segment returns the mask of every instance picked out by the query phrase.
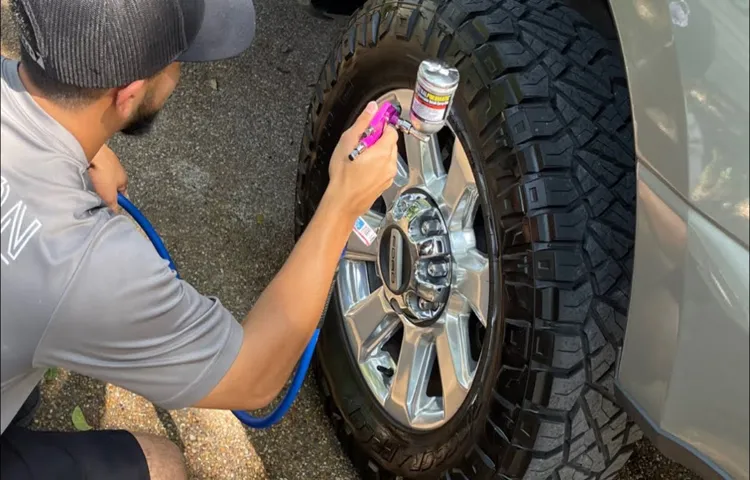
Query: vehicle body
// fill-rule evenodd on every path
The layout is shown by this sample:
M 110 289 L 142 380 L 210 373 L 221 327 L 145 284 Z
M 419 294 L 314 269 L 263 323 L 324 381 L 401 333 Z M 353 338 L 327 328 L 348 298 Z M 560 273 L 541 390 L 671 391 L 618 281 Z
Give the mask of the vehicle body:
M 608 339 L 617 349 L 610 395 L 601 391 L 603 398 L 615 401 L 663 453 L 707 478 L 750 478 L 750 413 L 750 291 L 749 258 L 750 212 L 748 188 L 750 157 L 748 15 L 747 2 L 695 0 L 559 0 L 593 25 L 601 36 L 621 50 L 630 104 L 635 163 L 632 188 L 635 217 L 633 232 L 618 231 L 634 244 L 634 253 L 617 264 L 631 276 L 629 307 L 598 312 L 598 323 L 613 325 L 624 338 L 621 343 Z M 510 11 L 515 2 L 448 0 L 435 7 L 451 33 L 451 19 L 461 17 L 463 27 L 485 12 L 498 23 L 483 23 L 477 32 L 503 35 L 503 16 L 494 16 L 493 7 L 501 4 Z M 576 472 L 603 479 L 621 467 L 619 457 L 611 456 L 606 471 L 577 465 L 572 471 L 566 461 L 545 472 L 503 473 L 509 478 L 572 478 Z M 563 452 L 566 458 L 576 442 L 566 422 Z M 507 452 L 487 460 L 497 472 L 504 471 Z M 369 2 L 363 9 L 383 8 L 378 15 L 385 15 L 389 2 Z M 598 432 L 596 442 L 604 451 L 608 439 Z M 554 409 L 539 408 L 535 414 L 554 416 Z M 463 469 L 460 474 L 474 478 L 486 478 L 476 468 L 472 477 Z M 413 28 L 412 18 L 405 14 L 404 29 Z M 621 445 L 633 440 L 629 432 L 618 440 Z M 344 414 L 350 430 L 358 421 Z M 321 0 L 318 4 L 336 2 L 340 6 L 346 0 Z M 368 42 L 366 36 L 351 41 Z
M 611 2 L 627 69 L 636 136 L 638 192 L 635 268 L 630 310 L 617 381 L 622 400 L 662 450 L 700 472 L 716 469 L 729 478 L 748 478 L 749 399 L 748 314 L 748 162 L 748 10 L 733 2 L 651 0 Z

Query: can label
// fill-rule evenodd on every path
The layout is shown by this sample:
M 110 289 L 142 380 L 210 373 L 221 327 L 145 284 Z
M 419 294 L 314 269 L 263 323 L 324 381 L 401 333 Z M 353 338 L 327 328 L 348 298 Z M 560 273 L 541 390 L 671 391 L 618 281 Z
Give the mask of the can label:
M 442 122 L 445 118 L 447 114 L 447 108 L 450 103 L 451 95 L 437 95 L 432 93 L 427 90 L 418 82 L 415 90 L 415 94 L 411 109 L 414 114 L 423 121 L 432 122 Z

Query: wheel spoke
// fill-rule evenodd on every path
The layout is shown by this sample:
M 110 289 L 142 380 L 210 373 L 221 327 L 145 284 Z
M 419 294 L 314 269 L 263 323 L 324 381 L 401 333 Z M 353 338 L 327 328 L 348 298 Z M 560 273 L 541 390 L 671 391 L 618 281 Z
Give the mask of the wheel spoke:
M 393 313 L 384 295 L 382 285 L 372 293 L 353 305 L 345 315 L 347 325 L 357 349 L 356 355 L 360 362 L 364 361 L 371 354 L 373 349 L 379 344 L 380 340 L 387 340 L 389 333 L 393 333 L 394 325 L 398 320 Z
M 369 358 L 389 340 L 394 335 L 401 325 L 401 322 L 396 314 L 388 314 L 382 322 L 377 326 L 375 330 L 370 336 L 362 345 L 362 354 L 359 361 Z
M 385 190 L 382 196 L 386 206 L 386 210 L 390 208 L 397 197 L 398 192 L 408 183 L 408 177 L 409 173 L 406 161 L 399 155 L 397 167 L 398 168 L 396 176 L 391 186 Z
M 374 240 L 369 246 L 364 243 L 354 231 L 352 231 L 348 240 L 346 250 L 344 257 L 348 260 L 369 261 L 373 262 L 376 261 L 377 246 Z M 384 216 L 371 210 L 362 217 L 369 226 L 377 233 Z
M 407 323 L 404 323 L 403 339 L 396 369 L 389 393 L 385 400 L 385 408 L 399 420 L 406 424 L 413 424 L 418 416 L 421 410 L 429 400 L 426 391 L 435 358 L 434 352 L 435 348 L 434 340 L 425 331 Z
M 410 135 L 405 135 L 404 139 L 406 148 L 406 152 L 409 171 L 409 185 L 424 185 L 429 188 L 434 183 L 442 180 L 445 175 L 445 170 L 442 163 L 437 137 L 436 135 L 431 135 L 428 142 L 423 142 Z
M 359 262 L 342 261 L 339 268 L 337 281 L 339 294 L 342 307 L 346 311 L 356 303 L 370 294 L 370 288 L 368 278 L 367 265 L 363 263 Z
M 450 229 L 454 231 L 471 228 L 473 223 L 476 212 L 478 196 L 478 192 L 471 167 L 464 149 L 459 141 L 455 141 L 453 149 L 452 158 L 442 194 L 441 209 Z
M 446 418 L 450 418 L 462 405 L 468 393 L 472 380 L 475 364 L 471 356 L 468 325 L 469 316 L 465 313 L 467 300 L 460 295 L 454 293 L 449 300 L 445 314 L 440 325 L 436 329 L 436 354 L 439 364 L 443 396 L 443 406 Z
M 487 257 L 476 249 L 470 249 L 468 252 L 456 258 L 457 267 L 455 271 L 457 278 L 456 282 L 458 291 L 468 300 L 471 308 L 477 316 L 482 325 L 487 326 L 487 317 L 489 294 L 489 279 L 490 275 L 489 268 L 489 261 Z

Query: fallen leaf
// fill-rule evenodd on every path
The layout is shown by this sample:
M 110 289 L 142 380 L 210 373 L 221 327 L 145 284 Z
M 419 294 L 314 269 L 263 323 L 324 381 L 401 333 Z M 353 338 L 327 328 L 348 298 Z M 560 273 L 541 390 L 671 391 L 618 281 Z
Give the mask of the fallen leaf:
M 210 79 L 208 83 L 209 83 L 210 88 L 213 90 L 217 90 L 218 88 L 218 83 L 216 79 Z
M 72 422 L 75 428 L 79 431 L 87 431 L 93 428 L 88 424 L 82 411 L 80 407 L 76 406 L 73 411 L 71 416 Z
M 264 223 L 264 218 L 263 214 L 258 214 L 256 217 L 256 223 L 260 225 Z

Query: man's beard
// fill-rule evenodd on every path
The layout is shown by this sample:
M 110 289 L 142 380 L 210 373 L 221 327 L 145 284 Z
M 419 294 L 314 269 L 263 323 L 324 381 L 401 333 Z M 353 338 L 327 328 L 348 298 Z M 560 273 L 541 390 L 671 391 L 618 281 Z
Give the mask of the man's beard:
M 158 116 L 159 110 L 155 111 L 147 112 L 140 112 L 125 126 L 120 131 L 122 134 L 132 136 L 142 136 L 150 132 L 154 123 Z

